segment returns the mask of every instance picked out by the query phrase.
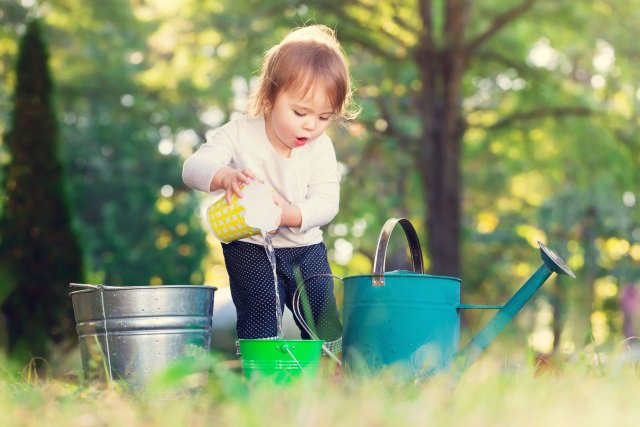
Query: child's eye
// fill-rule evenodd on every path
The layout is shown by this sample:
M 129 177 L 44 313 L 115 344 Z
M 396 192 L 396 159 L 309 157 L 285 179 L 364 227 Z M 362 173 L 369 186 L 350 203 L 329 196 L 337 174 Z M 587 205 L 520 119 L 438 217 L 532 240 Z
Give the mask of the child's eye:
M 331 116 L 321 116 L 320 119 L 322 121 L 329 121 L 331 118 Z
M 295 110 L 293 110 L 293 111 L 296 116 L 303 117 L 305 116 L 305 114 Z

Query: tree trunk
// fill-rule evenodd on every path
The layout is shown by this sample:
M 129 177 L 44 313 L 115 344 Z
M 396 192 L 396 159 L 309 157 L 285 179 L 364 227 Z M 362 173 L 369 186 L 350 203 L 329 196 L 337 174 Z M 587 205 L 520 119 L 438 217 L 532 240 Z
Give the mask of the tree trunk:
M 465 2 L 461 0 L 446 1 L 446 14 L 442 50 L 436 47 L 432 31 L 431 1 L 423 0 L 420 4 L 424 30 L 419 42 L 416 60 L 419 67 L 423 84 L 418 105 L 423 121 L 423 132 L 418 148 L 417 165 L 423 186 L 425 199 L 428 203 L 427 210 L 426 227 L 428 234 L 428 248 L 431 261 L 431 273 L 460 277 L 460 263 L 461 185 L 460 162 L 461 143 L 465 128 L 461 108 L 461 90 L 462 80 L 467 60 L 463 41 L 465 24 L 467 14 Z
M 595 245 L 597 222 L 599 221 L 597 209 L 592 206 L 586 212 L 582 227 L 582 246 L 584 249 L 584 266 L 582 276 L 582 285 L 574 287 L 574 299 L 573 297 L 575 316 L 573 324 L 575 329 L 573 339 L 577 346 L 591 344 L 593 340 L 592 332 L 591 317 L 593 311 L 594 293 L 594 287 L 595 281 L 598 275 L 598 251 Z

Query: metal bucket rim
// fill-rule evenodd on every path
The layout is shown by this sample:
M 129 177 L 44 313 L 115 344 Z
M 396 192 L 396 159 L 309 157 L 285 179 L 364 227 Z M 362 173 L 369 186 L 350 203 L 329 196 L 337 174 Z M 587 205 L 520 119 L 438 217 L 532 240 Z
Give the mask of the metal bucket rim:
M 70 297 L 77 294 L 100 291 L 114 291 L 135 290 L 142 289 L 146 290 L 151 289 L 179 289 L 183 288 L 194 289 L 203 289 L 210 290 L 214 292 L 218 290 L 217 287 L 206 285 L 143 285 L 121 286 L 95 285 L 87 284 L 85 288 L 80 287 L 85 284 L 77 284 L 80 289 L 69 292 Z

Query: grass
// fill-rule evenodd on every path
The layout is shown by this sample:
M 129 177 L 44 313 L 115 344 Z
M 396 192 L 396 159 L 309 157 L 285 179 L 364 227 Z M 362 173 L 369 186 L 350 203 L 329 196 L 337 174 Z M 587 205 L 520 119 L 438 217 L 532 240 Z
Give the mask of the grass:
M 542 369 L 526 364 L 505 363 L 505 358 L 492 354 L 481 359 L 459 378 L 445 373 L 416 384 L 400 383 L 390 371 L 371 378 L 348 377 L 337 378 L 326 365 L 315 383 L 300 382 L 285 386 L 268 383 L 248 383 L 229 363 L 213 357 L 209 361 L 211 373 L 206 381 L 194 374 L 194 367 L 188 364 L 174 367 L 161 375 L 143 392 L 133 392 L 101 384 L 84 384 L 77 378 L 60 378 L 42 379 L 28 372 L 0 374 L 0 426 L 214 426 L 384 426 L 558 426 L 562 425 L 593 426 L 636 426 L 640 417 L 640 372 L 637 358 L 628 359 L 628 352 L 603 357 L 587 350 L 570 361 L 557 362 Z

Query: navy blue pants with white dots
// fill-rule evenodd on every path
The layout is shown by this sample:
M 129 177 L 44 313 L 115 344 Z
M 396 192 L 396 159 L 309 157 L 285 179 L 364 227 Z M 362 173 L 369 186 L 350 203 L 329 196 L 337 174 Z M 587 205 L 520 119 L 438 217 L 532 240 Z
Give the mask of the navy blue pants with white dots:
M 285 305 L 292 310 L 293 296 L 300 283 L 304 283 L 304 292 L 300 295 L 301 313 L 311 312 L 312 319 L 305 317 L 305 321 L 319 338 L 324 340 L 326 345 L 335 352 L 340 352 L 342 327 L 333 290 L 333 282 L 325 245 L 320 243 L 307 246 L 275 249 L 279 295 L 282 311 Z M 264 246 L 240 241 L 222 244 L 226 267 L 230 280 L 230 291 L 237 313 L 237 335 L 239 339 L 277 338 L 278 328 L 276 309 L 276 298 L 273 271 Z M 306 339 L 311 338 L 294 315 L 295 321 L 301 331 L 301 338 Z

